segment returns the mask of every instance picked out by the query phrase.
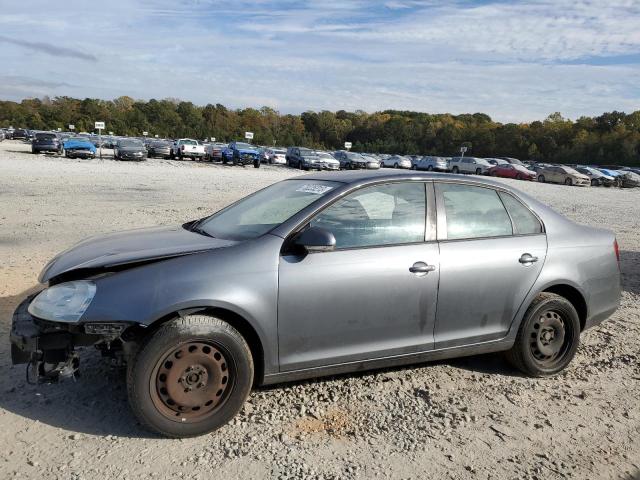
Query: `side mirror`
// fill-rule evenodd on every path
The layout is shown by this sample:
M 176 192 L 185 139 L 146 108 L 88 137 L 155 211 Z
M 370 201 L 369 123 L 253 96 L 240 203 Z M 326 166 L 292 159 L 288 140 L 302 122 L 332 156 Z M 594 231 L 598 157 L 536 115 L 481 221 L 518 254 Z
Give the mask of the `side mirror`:
M 301 247 L 309 253 L 322 252 L 327 252 L 335 249 L 336 240 L 333 234 L 327 230 L 317 227 L 309 227 L 295 238 L 293 244 L 299 247 Z

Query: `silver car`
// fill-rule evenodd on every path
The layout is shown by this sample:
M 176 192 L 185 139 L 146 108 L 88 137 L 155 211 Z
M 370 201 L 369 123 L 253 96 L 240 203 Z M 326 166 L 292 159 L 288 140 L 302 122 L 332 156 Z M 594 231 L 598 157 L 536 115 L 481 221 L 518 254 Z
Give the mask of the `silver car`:
M 75 347 L 93 344 L 105 355 L 128 362 L 127 387 L 131 409 L 144 426 L 169 437 L 201 435 L 223 426 L 239 411 L 253 386 L 488 352 L 506 351 L 510 362 L 529 376 L 549 376 L 568 366 L 578 348 L 581 332 L 607 319 L 618 308 L 621 292 L 618 247 L 613 232 L 575 224 L 539 202 L 506 185 L 479 178 L 391 170 L 363 171 L 315 173 L 273 184 L 205 218 L 176 226 L 136 230 L 87 239 L 51 260 L 39 276 L 43 291 L 24 300 L 14 313 L 11 334 L 13 364 L 30 364 L 31 380 L 53 381 L 60 375 L 73 375 L 79 367 Z M 394 289 L 380 289 L 380 284 L 394 284 Z
M 412 162 L 410 158 L 405 156 L 397 155 L 393 155 L 395 156 L 386 157 L 380 160 L 381 167 L 387 167 L 408 169 L 412 169 Z
M 444 157 L 432 156 L 424 156 L 416 161 L 413 165 L 413 170 L 419 170 L 436 171 L 445 172 L 449 171 L 449 158 Z

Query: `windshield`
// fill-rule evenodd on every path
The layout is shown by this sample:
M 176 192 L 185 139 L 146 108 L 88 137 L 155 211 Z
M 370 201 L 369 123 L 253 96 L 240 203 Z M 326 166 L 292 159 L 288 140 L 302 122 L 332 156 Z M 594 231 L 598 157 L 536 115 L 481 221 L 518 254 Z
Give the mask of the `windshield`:
M 178 143 L 185 145 L 198 145 L 198 142 L 195 140 L 186 139 L 184 140 L 180 140 L 180 142 Z
M 254 149 L 256 148 L 252 145 L 247 143 L 241 143 L 239 142 L 235 144 L 237 149 Z
M 334 159 L 330 154 L 322 152 L 316 152 L 316 155 L 321 158 L 324 159 L 329 159 L 334 160 Z
M 206 219 L 196 226 L 197 230 L 216 238 L 235 240 L 243 240 L 256 238 L 266 233 L 339 186 L 339 182 L 315 180 L 287 180 L 274 184 L 247 197 Z
M 120 147 L 143 147 L 143 143 L 139 140 L 136 140 L 131 139 L 127 140 L 120 140 L 118 143 Z

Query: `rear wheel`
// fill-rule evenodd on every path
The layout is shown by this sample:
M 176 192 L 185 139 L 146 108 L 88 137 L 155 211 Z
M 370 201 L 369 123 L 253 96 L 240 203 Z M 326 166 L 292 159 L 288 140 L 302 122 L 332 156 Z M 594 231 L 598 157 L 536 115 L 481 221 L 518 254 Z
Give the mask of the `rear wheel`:
M 479 168 L 477 168 L 475 172 L 476 175 L 480 175 L 482 174 L 482 170 Z
M 507 359 L 518 369 L 531 376 L 538 377 L 554 375 L 566 368 L 573 358 L 579 345 L 580 323 L 578 315 L 573 305 L 565 298 L 552 293 L 541 293 L 536 297 L 527 310 L 520 326 L 516 340 L 512 349 L 507 352 Z
M 599 180 L 594 178 L 595 179 L 591 179 L 591 186 L 599 186 L 600 184 Z
M 249 347 L 239 332 L 222 320 L 204 315 L 194 315 L 167 322 L 145 341 L 128 368 L 127 381 L 129 401 L 133 412 L 144 426 L 163 435 L 176 438 L 200 435 L 215 430 L 228 422 L 240 410 L 250 391 L 253 380 L 253 361 Z
M 399 167 L 398 163 L 394 163 L 394 164 L 393 168 L 398 169 L 396 168 L 400 168 Z

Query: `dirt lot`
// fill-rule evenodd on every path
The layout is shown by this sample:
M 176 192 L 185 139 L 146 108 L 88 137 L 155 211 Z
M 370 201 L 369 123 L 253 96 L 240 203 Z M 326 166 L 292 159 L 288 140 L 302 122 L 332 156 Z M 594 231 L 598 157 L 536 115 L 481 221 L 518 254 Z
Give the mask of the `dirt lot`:
M 254 391 L 239 418 L 214 434 L 190 440 L 165 440 L 142 431 L 128 410 L 123 371 L 104 362 L 91 349 L 82 353 L 82 378 L 53 385 L 32 386 L 25 383 L 25 367 L 10 367 L 8 335 L 12 309 L 35 286 L 37 274 L 50 257 L 83 237 L 118 229 L 176 223 L 200 217 L 260 187 L 298 173 L 284 168 L 247 169 L 156 160 L 138 164 L 105 160 L 81 161 L 26 153 L 30 147 L 14 141 L 0 142 L 0 334 L 4 338 L 0 347 L 0 478 L 82 479 L 125 478 L 362 478 L 551 479 L 640 478 L 640 190 L 591 189 L 518 182 L 518 186 L 578 222 L 614 229 L 621 247 L 624 290 L 621 308 L 608 322 L 586 333 L 575 361 L 563 375 L 543 380 L 524 379 L 496 354 L 275 387 Z

